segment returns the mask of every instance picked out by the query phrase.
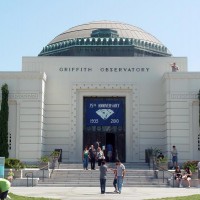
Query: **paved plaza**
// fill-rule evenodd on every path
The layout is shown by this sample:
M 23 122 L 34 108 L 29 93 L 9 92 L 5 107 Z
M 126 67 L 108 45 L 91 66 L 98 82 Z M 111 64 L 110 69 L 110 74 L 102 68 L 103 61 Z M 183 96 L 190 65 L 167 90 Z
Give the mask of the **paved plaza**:
M 140 200 L 160 198 L 168 197 L 185 196 L 196 194 L 200 194 L 200 188 L 174 188 L 152 187 L 124 187 L 121 194 L 117 194 L 113 192 L 115 190 L 111 187 L 106 188 L 106 193 L 104 194 L 100 194 L 100 188 L 98 187 L 11 187 L 10 192 L 11 192 L 17 195 L 36 197 L 54 198 L 62 200 L 115 200 L 119 199 L 128 200 Z

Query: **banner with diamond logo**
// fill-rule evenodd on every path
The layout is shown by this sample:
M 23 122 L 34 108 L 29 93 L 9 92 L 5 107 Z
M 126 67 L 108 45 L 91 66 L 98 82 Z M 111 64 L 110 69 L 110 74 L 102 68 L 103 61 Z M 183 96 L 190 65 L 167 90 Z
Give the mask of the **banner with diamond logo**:
M 120 99 L 112 98 L 114 99 L 108 98 L 110 99 L 96 98 L 87 98 L 85 104 L 86 108 L 85 109 L 85 114 L 86 120 L 85 118 L 86 126 L 122 126 L 124 123 L 124 103 L 123 99 L 118 98 Z

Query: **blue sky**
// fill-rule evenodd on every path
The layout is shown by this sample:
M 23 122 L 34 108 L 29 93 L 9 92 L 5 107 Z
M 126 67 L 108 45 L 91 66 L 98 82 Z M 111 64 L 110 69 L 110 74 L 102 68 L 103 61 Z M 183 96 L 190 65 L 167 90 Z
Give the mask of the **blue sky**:
M 0 0 L 0 71 L 21 71 L 22 56 L 37 56 L 44 46 L 59 34 L 74 26 L 93 21 L 104 20 L 109 20 L 123 22 L 139 27 L 155 36 L 158 39 L 168 48 L 175 57 L 188 57 L 188 71 L 200 71 L 200 10 L 200 0 L 110 0 L 49 0 Z

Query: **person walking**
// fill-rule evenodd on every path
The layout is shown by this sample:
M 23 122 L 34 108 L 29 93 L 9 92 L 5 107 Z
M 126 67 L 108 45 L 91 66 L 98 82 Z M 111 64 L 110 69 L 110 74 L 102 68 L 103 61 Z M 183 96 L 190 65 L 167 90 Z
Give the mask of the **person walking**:
M 95 170 L 96 155 L 96 148 L 95 150 L 94 145 L 91 145 L 91 148 L 89 150 L 89 156 L 91 164 L 91 170 Z
M 106 190 L 106 185 L 107 171 L 107 167 L 104 160 L 103 162 L 102 160 L 101 165 L 99 169 L 100 173 L 100 182 L 101 194 L 104 194 Z
M 89 152 L 87 147 L 84 148 L 86 149 L 84 149 L 82 157 L 83 161 L 83 169 L 88 170 L 88 162 L 89 156 Z
M 177 165 L 178 161 L 178 153 L 175 145 L 174 147 L 173 145 L 171 153 L 172 155 L 172 160 L 173 168 L 171 169 L 175 169 Z
M 116 161 L 117 169 L 117 186 L 119 194 L 121 194 L 123 182 L 125 175 L 125 166 L 120 162 L 122 161 L 118 160 Z
M 6 180 L 8 179 L 0 178 L 0 199 L 3 200 L 7 198 L 8 196 L 8 192 L 10 188 L 11 184 L 10 181 Z

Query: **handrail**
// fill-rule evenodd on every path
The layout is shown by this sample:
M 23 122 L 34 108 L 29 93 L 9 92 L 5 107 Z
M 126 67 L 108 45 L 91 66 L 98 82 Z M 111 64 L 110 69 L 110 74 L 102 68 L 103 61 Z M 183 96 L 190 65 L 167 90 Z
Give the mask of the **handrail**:
M 28 172 L 26 173 L 25 174 L 26 178 L 27 176 L 27 188 L 29 186 L 28 182 L 29 178 L 28 180 L 29 177 L 28 174 L 31 174 L 32 176 L 32 188 L 33 186 L 33 172 Z
M 167 170 L 164 168 L 157 165 L 155 165 L 157 169 L 157 172 L 158 171 L 162 171 L 163 173 L 163 184 L 164 182 L 165 177 L 164 179 L 165 175 L 164 177 L 165 173 L 166 172 L 172 175 L 173 179 L 173 188 L 174 186 L 174 173 L 168 170 Z M 156 170 L 156 169 L 154 169 L 154 173 Z M 157 177 L 158 177 L 158 176 L 157 175 Z
M 42 180 L 44 183 L 44 172 L 47 168 L 48 169 L 49 164 L 48 164 L 44 166 L 39 169 L 44 171 L 43 172 Z
M 50 175 L 50 179 L 51 177 L 56 165 L 56 161 L 58 161 L 58 170 L 60 165 L 59 159 L 61 156 L 61 151 L 57 151 L 56 157 L 54 154 L 52 154 L 49 156 L 48 157 L 50 161 L 48 164 L 40 168 L 40 170 L 43 170 L 43 174 L 42 179 L 44 183 L 44 181 L 45 176 L 44 178 L 45 174 L 44 176 L 44 170 L 49 169 L 49 164 L 50 166 L 51 171 Z
M 154 159 L 152 162 L 152 166 L 154 173 L 154 175 L 157 179 L 158 177 L 158 171 L 162 171 L 163 172 L 163 176 L 162 180 L 163 178 L 163 182 L 164 184 L 165 174 L 166 172 L 172 175 L 173 177 L 173 188 L 174 186 L 174 173 L 169 171 L 164 168 L 157 165 Z M 151 169 L 151 160 L 150 158 L 148 162 L 149 170 Z

